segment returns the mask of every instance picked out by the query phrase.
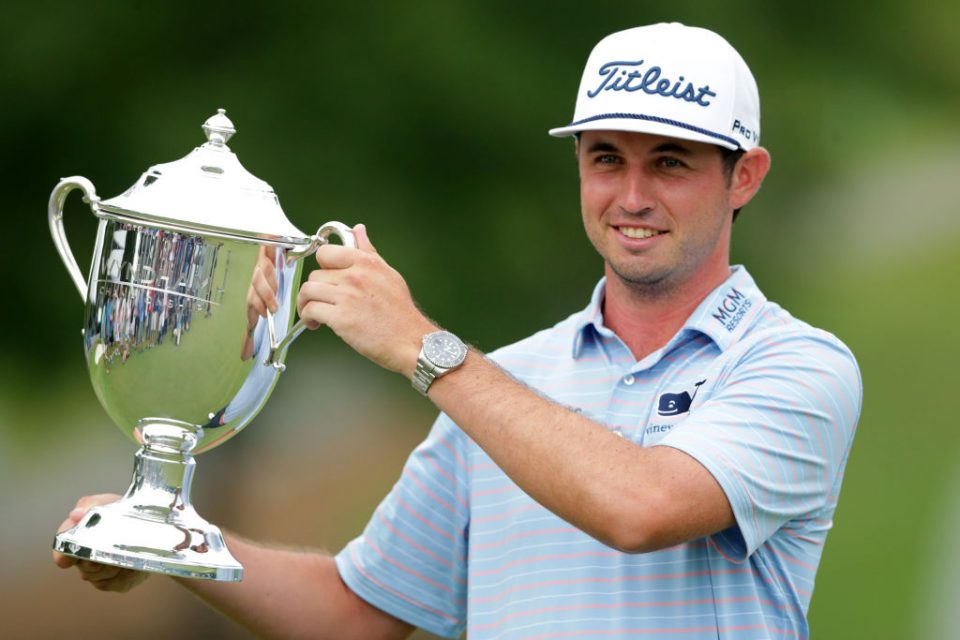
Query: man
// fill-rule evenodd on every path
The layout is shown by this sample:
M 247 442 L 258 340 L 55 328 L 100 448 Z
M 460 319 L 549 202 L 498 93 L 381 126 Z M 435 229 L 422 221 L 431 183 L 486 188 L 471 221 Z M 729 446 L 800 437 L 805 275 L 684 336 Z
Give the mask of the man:
M 380 259 L 362 226 L 356 227 L 358 250 L 326 245 L 316 255 L 321 266 L 301 289 L 297 308 L 311 326 L 327 325 L 364 356 L 411 379 L 443 412 L 364 532 L 336 557 L 269 549 L 231 537 L 230 548 L 247 570 L 241 585 L 181 581 L 220 610 L 269 636 L 402 637 L 415 625 L 453 638 L 466 629 L 470 638 L 644 637 L 725 638 L 808 637 L 806 614 L 860 408 L 861 386 L 856 361 L 838 339 L 797 320 L 764 297 L 744 268 L 729 266 L 732 218 L 759 190 L 771 160 L 759 143 L 759 104 L 753 76 L 735 49 L 713 32 L 670 23 L 613 33 L 598 44 L 586 64 L 572 124 L 550 133 L 576 136 L 583 220 L 588 237 L 605 261 L 605 274 L 586 309 L 542 332 L 484 358 L 419 313 L 401 276 Z M 141 573 L 79 562 L 84 577 L 103 590 L 125 590 L 143 579 Z M 64 526 L 75 522 L 87 507 L 104 497 L 83 498 Z M 59 566 L 71 566 L 75 560 L 57 556 Z

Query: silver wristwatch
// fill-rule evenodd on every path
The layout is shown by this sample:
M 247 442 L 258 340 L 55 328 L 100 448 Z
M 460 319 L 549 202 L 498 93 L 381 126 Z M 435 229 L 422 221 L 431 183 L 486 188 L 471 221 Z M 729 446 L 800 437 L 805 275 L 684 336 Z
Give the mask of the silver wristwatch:
M 429 388 L 435 379 L 459 367 L 465 360 L 467 353 L 466 345 L 452 333 L 445 331 L 438 331 L 424 335 L 422 342 L 422 347 L 418 357 L 416 368 L 411 381 L 413 386 L 422 394 L 426 395 Z

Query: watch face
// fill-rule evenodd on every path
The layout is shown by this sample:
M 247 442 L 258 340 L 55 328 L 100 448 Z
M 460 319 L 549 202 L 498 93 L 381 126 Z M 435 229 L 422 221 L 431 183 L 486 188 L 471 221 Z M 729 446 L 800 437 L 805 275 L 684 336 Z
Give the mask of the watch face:
M 466 355 L 466 346 L 455 336 L 447 332 L 439 332 L 426 336 L 423 347 L 425 356 L 436 366 L 444 368 L 454 367 L 462 363 Z

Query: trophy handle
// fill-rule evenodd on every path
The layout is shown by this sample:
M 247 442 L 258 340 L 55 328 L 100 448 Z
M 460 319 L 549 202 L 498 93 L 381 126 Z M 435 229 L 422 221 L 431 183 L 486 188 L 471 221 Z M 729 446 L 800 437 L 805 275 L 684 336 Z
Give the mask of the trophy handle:
M 341 222 L 331 221 L 321 226 L 311 238 L 311 243 L 301 250 L 292 250 L 287 253 L 289 259 L 296 260 L 304 258 L 314 254 L 320 246 L 328 243 L 330 235 L 335 235 L 340 239 L 343 245 L 352 248 L 356 248 L 356 241 L 351 228 Z M 265 364 L 270 365 L 281 371 L 285 370 L 285 366 L 281 361 L 282 356 L 287 347 L 298 337 L 302 334 L 306 327 L 303 318 L 298 320 L 282 340 L 277 341 L 273 314 L 267 309 L 267 326 L 271 348 Z
M 78 176 L 61 179 L 52 192 L 48 204 L 48 218 L 50 230 L 55 246 L 61 257 L 82 298 L 85 299 L 87 294 L 87 280 L 80 270 L 70 248 L 63 225 L 63 209 L 66 197 L 74 189 L 81 189 L 84 195 L 83 200 L 89 204 L 93 213 L 97 216 L 99 199 L 96 194 L 93 184 L 86 178 Z

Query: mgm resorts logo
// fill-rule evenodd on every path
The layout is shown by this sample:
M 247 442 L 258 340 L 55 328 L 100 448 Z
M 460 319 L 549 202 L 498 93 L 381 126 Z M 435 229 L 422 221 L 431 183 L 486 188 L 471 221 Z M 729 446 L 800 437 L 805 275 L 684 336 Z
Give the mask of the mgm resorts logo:
M 728 331 L 733 332 L 742 320 L 745 314 L 752 306 L 752 302 L 735 288 L 731 287 L 729 291 L 719 304 L 712 316 L 724 326 Z

